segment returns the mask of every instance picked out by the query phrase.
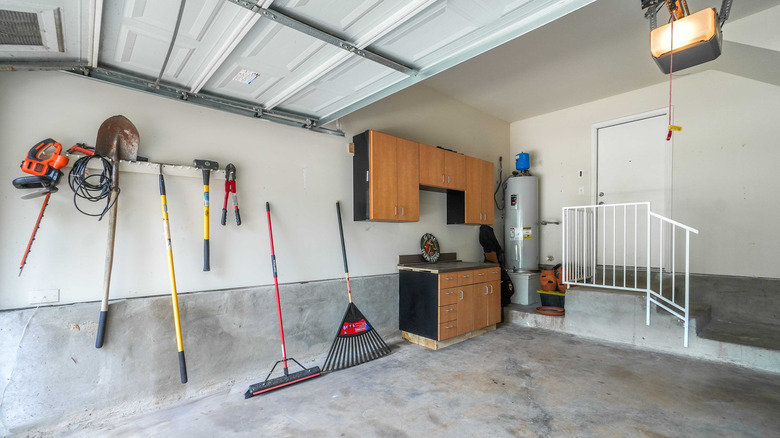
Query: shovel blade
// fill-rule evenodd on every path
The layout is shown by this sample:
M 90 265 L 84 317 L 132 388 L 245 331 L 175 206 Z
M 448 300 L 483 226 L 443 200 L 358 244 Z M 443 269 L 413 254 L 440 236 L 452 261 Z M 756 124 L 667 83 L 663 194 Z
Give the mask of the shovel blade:
M 139 141 L 139 135 L 137 129 L 130 120 L 121 115 L 116 115 L 105 120 L 99 128 L 95 145 L 95 153 L 108 158 L 129 161 L 136 161 L 137 157 Z

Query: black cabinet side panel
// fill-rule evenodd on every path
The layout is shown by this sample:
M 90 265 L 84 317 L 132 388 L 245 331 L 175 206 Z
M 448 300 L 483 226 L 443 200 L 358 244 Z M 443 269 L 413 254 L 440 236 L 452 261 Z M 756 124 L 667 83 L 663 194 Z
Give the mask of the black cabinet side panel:
M 368 179 L 369 165 L 369 131 L 353 136 L 355 152 L 353 158 L 353 215 L 355 221 L 369 220 L 369 183 Z
M 447 190 L 447 224 L 465 224 L 465 194 L 463 191 Z
M 438 339 L 438 275 L 430 273 L 406 271 L 402 270 L 399 274 L 399 329 L 408 332 L 431 339 Z

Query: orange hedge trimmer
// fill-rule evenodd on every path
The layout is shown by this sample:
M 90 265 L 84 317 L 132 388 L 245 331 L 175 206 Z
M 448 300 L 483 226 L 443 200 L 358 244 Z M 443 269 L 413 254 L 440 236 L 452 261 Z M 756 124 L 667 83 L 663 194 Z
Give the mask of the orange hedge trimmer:
M 61 169 L 68 164 L 69 158 L 61 154 L 62 148 L 61 144 L 49 138 L 41 141 L 30 149 L 21 166 L 22 171 L 31 175 L 14 179 L 13 184 L 16 188 L 25 189 L 38 189 L 37 191 L 23 196 L 24 200 L 45 195 L 42 206 L 20 264 L 19 277 L 22 272 L 45 211 L 49 201 L 50 195 L 58 190 L 56 186 L 60 181 L 63 174 Z

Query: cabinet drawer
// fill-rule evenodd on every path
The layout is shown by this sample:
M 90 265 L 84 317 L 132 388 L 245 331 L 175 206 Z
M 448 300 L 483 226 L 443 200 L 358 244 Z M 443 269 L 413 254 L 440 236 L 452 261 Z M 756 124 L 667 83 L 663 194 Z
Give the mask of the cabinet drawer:
M 438 319 L 439 323 L 443 323 L 453 321 L 457 318 L 457 305 L 455 304 L 439 307 L 439 314 Z
M 487 281 L 500 281 L 501 279 L 500 269 L 501 268 L 498 267 L 494 268 L 489 268 L 488 271 Z
M 475 284 L 487 282 L 489 281 L 489 269 L 481 269 L 473 271 L 474 276 L 474 280 L 473 283 Z
M 444 322 L 446 323 L 439 324 L 438 337 L 439 341 L 451 338 L 457 335 L 457 326 L 456 321 Z
M 457 286 L 469 285 L 474 283 L 474 271 L 456 271 L 457 277 Z
M 458 286 L 458 272 L 452 272 L 448 273 L 439 274 L 439 288 L 440 290 L 448 288 Z
M 450 288 L 448 289 L 444 289 L 439 291 L 438 305 L 443 306 L 451 305 L 456 303 L 458 299 L 458 288 Z

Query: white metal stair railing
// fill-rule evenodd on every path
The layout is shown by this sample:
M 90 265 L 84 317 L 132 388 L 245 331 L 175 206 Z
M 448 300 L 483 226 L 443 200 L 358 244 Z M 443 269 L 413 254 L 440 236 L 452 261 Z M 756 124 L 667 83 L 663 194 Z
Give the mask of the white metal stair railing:
M 690 233 L 698 234 L 698 230 L 650 211 L 650 202 L 609 204 L 567 207 L 562 208 L 562 282 L 568 285 L 579 285 L 646 293 L 646 324 L 650 325 L 651 302 L 683 321 L 684 327 L 684 347 L 688 347 L 690 314 Z M 677 297 L 677 276 L 682 274 L 684 297 Z M 677 268 L 680 256 L 684 267 L 679 274 Z M 684 234 L 684 241 L 678 241 L 677 234 Z M 666 290 L 663 284 L 666 276 Z

